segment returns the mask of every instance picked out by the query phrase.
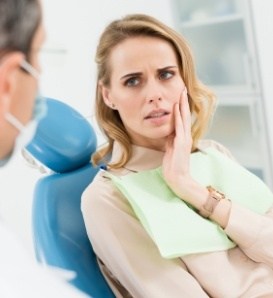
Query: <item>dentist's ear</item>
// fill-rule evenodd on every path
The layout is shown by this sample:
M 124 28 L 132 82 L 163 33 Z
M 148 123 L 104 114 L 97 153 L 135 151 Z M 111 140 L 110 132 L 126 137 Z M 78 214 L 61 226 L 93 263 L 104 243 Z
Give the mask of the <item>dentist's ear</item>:
M 116 107 L 114 103 L 113 105 L 113 101 L 112 103 L 110 92 L 109 89 L 102 84 L 102 82 L 99 82 L 99 87 L 101 91 L 102 96 L 105 104 L 112 109 L 116 109 Z
M 7 54 L 2 58 L 0 66 L 0 119 L 2 119 L 2 117 L 9 109 L 10 101 L 12 97 L 15 87 L 15 86 L 18 82 L 16 80 L 16 74 L 20 66 L 20 65 L 24 58 L 24 54 L 20 52 L 14 52 Z

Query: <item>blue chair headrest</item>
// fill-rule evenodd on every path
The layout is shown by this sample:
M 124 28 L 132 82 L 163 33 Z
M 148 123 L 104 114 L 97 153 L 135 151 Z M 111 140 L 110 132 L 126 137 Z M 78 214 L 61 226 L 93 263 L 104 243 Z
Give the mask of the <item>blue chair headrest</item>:
M 36 134 L 32 141 L 26 148 L 37 160 L 55 172 L 62 173 L 72 171 L 89 163 L 91 155 L 96 149 L 97 141 L 94 130 L 89 122 L 78 112 L 70 106 L 58 100 L 50 98 L 46 98 L 47 108 L 47 115 L 39 122 Z

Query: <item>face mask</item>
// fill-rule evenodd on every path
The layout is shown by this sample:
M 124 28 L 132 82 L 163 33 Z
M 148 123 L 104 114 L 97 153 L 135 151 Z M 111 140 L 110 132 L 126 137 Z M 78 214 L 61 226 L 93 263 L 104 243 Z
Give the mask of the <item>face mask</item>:
M 9 113 L 5 115 L 6 120 L 16 128 L 20 133 L 17 138 L 15 144 L 14 148 L 11 154 L 0 161 L 0 167 L 6 165 L 11 159 L 17 151 L 23 148 L 28 145 L 35 135 L 38 123 L 46 114 L 47 109 L 45 100 L 39 93 L 35 100 L 33 109 L 32 118 L 28 124 L 24 126 L 16 117 Z M 39 75 L 38 71 L 34 68 L 27 62 L 23 61 L 20 66 L 31 75 L 38 80 L 39 79 Z

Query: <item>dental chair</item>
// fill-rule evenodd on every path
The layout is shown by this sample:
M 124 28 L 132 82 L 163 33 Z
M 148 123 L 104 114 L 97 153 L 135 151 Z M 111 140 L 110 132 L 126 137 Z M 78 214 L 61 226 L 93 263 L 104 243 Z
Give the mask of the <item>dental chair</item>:
M 99 269 L 95 255 L 86 232 L 80 208 L 81 194 L 97 173 L 98 169 L 93 167 L 90 163 L 90 157 L 96 148 L 97 144 L 95 132 L 87 120 L 71 107 L 64 103 L 54 99 L 47 98 L 48 113 L 46 117 L 40 121 L 36 135 L 25 151 L 27 158 L 33 163 L 39 164 L 40 169 L 46 169 L 47 173 L 37 182 L 34 193 L 32 216 L 35 252 L 38 260 L 42 263 L 75 272 L 77 276 L 69 282 L 93 298 L 113 298 L 114 296 Z

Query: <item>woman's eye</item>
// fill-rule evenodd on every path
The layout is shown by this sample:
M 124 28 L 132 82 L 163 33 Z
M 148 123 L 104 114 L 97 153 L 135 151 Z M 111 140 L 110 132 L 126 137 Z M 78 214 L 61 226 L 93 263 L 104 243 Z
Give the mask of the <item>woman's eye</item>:
M 125 81 L 125 85 L 129 87 L 133 87 L 138 85 L 139 83 L 139 79 L 135 77 L 132 77 Z
M 169 71 L 164 71 L 159 74 L 159 79 L 164 80 L 171 79 L 169 78 L 173 77 L 174 73 Z

